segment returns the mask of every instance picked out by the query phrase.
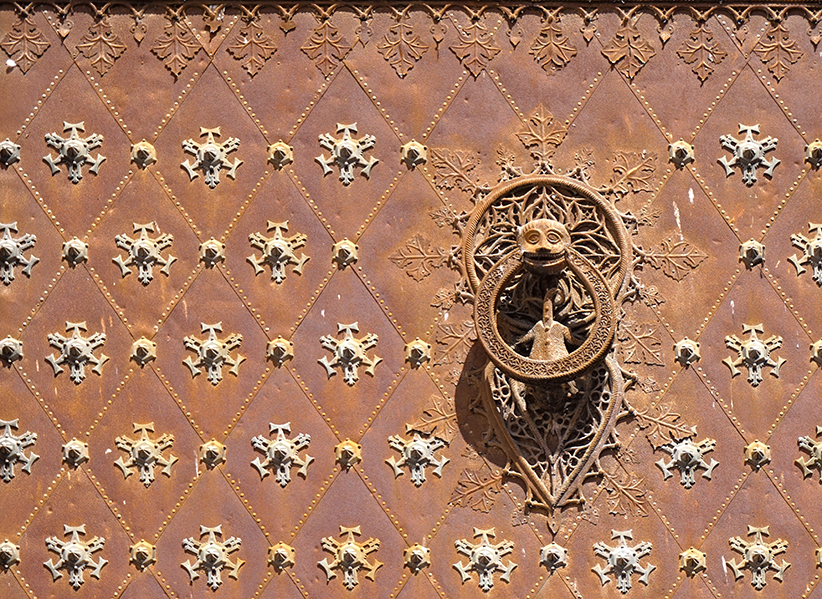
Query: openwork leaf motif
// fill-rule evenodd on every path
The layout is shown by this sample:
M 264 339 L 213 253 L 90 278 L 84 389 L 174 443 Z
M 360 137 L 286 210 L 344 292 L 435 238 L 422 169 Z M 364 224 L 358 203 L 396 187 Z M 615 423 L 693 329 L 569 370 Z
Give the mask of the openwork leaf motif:
M 796 48 L 796 42 L 789 37 L 789 32 L 781 22 L 771 27 L 759 41 L 753 50 L 767 67 L 777 81 L 781 80 L 790 70 L 790 64 L 796 63 L 804 54 Z
M 94 24 L 80 41 L 76 47 L 91 63 L 100 76 L 104 75 L 114 64 L 118 57 L 126 51 L 126 47 L 112 29 L 106 18 Z
M 619 152 L 615 154 L 613 166 L 613 175 L 610 186 L 614 193 L 621 197 L 631 192 L 653 191 L 653 176 L 657 157 L 656 153 L 627 153 Z
M 496 501 L 496 495 L 501 492 L 502 476 L 491 471 L 487 464 L 483 464 L 479 469 L 464 469 L 461 473 L 456 486 L 450 498 L 450 503 L 460 507 L 469 507 L 476 511 L 483 513 L 489 513 Z
M 653 405 L 642 411 L 631 409 L 631 413 L 637 420 L 639 426 L 654 449 L 658 448 L 670 442 L 672 438 L 678 441 L 687 437 L 691 437 L 697 434 L 696 426 L 689 426 L 681 421 L 681 415 L 672 410 L 672 405 L 667 403 Z
M 641 34 L 633 21 L 626 23 L 617 30 L 614 37 L 601 51 L 614 67 L 629 79 L 633 79 L 648 60 L 656 54 L 655 50 Z
M 550 69 L 554 70 L 564 67 L 577 54 L 577 50 L 570 43 L 557 20 L 548 19 L 532 43 L 529 52 L 540 66 L 546 71 Z
M 378 51 L 395 71 L 400 78 L 404 78 L 408 73 L 423 56 L 429 47 L 421 41 L 419 35 L 415 34 L 411 25 L 406 23 L 397 23 L 389 28 L 382 41 L 378 46 Z
M 540 104 L 528 121 L 524 131 L 517 133 L 517 137 L 524 146 L 529 149 L 532 157 L 540 164 L 546 164 L 556 151 L 557 147 L 561 144 L 567 133 L 567 127 L 554 121 L 553 115 Z
M 702 23 L 690 32 L 689 36 L 677 51 L 677 55 L 687 64 L 691 65 L 691 69 L 703 83 L 713 73 L 714 69 L 727 55 L 718 42 L 714 40 L 712 31 Z
M 618 336 L 624 357 L 625 363 L 642 363 L 652 366 L 664 366 L 661 354 L 661 340 L 656 336 L 659 326 L 655 323 L 635 323 L 622 319 L 619 324 Z
M 316 28 L 301 49 L 315 64 L 325 77 L 330 76 L 345 57 L 351 49 L 351 47 L 336 27 L 327 19 Z
M 406 432 L 416 431 L 428 435 L 434 435 L 449 443 L 454 439 L 458 431 L 458 424 L 453 400 L 444 398 L 438 395 L 432 395 L 421 417 L 411 423 L 406 424 Z
M 649 265 L 659 270 L 669 277 L 677 281 L 684 279 L 690 272 L 698 267 L 708 256 L 698 248 L 685 241 L 674 234 L 646 253 L 645 258 Z
M 618 470 L 616 474 L 611 474 L 603 470 L 604 482 L 604 487 L 607 493 L 607 501 L 609 508 L 609 513 L 629 517 L 644 517 L 648 515 L 647 501 L 645 497 L 646 491 L 642 485 L 643 479 L 631 474 L 625 474 L 622 470 Z
M 29 16 L 16 22 L 11 31 L 7 33 L 0 45 L 9 57 L 23 73 L 27 72 L 50 45 L 37 28 L 33 18 Z
M 263 28 L 257 20 L 252 20 L 240 28 L 238 35 L 234 38 L 232 43 L 227 49 L 249 74 L 252 78 L 264 67 L 265 63 L 276 51 L 277 47 L 272 38 L 267 35 Z
M 430 275 L 433 269 L 438 269 L 445 265 L 448 259 L 448 252 L 444 249 L 434 245 L 422 235 L 418 234 L 408 241 L 404 246 L 389 256 L 389 260 L 402 269 L 412 278 L 416 281 L 420 281 Z
M 465 151 L 450 151 L 446 149 L 432 149 L 430 153 L 432 166 L 434 170 L 434 183 L 437 188 L 451 189 L 455 187 L 463 191 L 472 192 L 478 188 L 473 171 L 480 163 L 478 158 L 469 152 Z
M 458 28 L 461 43 L 450 45 L 450 49 L 457 57 L 466 69 L 476 78 L 485 68 L 488 63 L 500 52 L 500 48 L 494 45 L 492 33 L 480 22 L 474 22 L 462 28 Z
M 176 19 L 166 23 L 163 35 L 158 38 L 150 49 L 158 58 L 162 59 L 164 64 L 175 77 L 179 77 L 180 74 L 199 51 L 200 46 L 191 32 L 183 23 Z
M 464 362 L 476 337 L 474 324 L 472 320 L 466 320 L 461 323 L 450 324 L 444 323 L 438 325 L 435 337 L 435 355 L 434 364 L 439 365 Z

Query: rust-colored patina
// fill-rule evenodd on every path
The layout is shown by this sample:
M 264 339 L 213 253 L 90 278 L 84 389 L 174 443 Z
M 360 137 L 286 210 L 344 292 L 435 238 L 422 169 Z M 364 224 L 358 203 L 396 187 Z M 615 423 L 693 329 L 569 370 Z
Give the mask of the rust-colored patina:
M 11 599 L 92 598 L 110 599 L 379 597 L 384 599 L 508 597 L 819 598 L 822 395 L 822 208 L 819 48 L 822 15 L 813 3 L 706 5 L 691 3 L 282 3 L 266 2 L 120 4 L 52 3 L 0 6 L 0 98 L 0 596 Z

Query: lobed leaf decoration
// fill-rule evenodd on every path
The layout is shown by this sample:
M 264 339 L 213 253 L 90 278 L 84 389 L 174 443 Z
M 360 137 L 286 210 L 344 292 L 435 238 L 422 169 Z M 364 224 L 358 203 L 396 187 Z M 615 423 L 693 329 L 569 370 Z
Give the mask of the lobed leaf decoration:
M 703 83 L 713 72 L 716 65 L 720 64 L 727 55 L 718 42 L 714 40 L 713 32 L 702 23 L 691 31 L 688 37 L 677 51 L 677 55 L 687 64 L 691 65 L 692 70 Z
M 636 323 L 623 318 L 619 323 L 617 334 L 625 363 L 643 363 L 650 366 L 665 366 L 661 354 L 662 345 L 660 339 L 656 336 L 660 325 L 656 323 Z
M 467 151 L 440 149 L 430 149 L 431 163 L 434 170 L 434 185 L 440 189 L 451 189 L 456 188 L 462 191 L 474 193 L 479 187 L 473 170 L 480 164 L 478 157 Z
M 237 35 L 227 49 L 248 73 L 252 78 L 264 67 L 265 63 L 276 51 L 277 47 L 272 38 L 267 35 L 258 20 L 251 20 L 241 27 Z
M 635 20 L 627 22 L 620 27 L 607 45 L 603 47 L 602 53 L 617 70 L 630 80 L 634 78 L 649 59 L 656 55 L 656 51 L 642 35 L 635 25 Z
M 666 444 L 672 439 L 679 441 L 685 438 L 696 436 L 697 432 L 696 426 L 690 426 L 681 421 L 681 415 L 673 410 L 672 403 L 657 403 L 644 410 L 640 411 L 630 408 L 630 412 L 636 419 L 638 425 L 645 435 L 654 450 Z
M 492 40 L 493 36 L 481 22 L 477 21 L 466 26 L 458 28 L 460 43 L 453 44 L 449 48 L 457 57 L 466 69 L 476 78 L 484 70 L 487 65 L 502 49 L 494 45 Z
M 636 153 L 617 152 L 614 156 L 613 165 L 613 175 L 609 187 L 618 197 L 623 197 L 632 192 L 653 192 L 653 176 L 656 166 L 657 154 L 648 152 Z
M 351 47 L 336 27 L 332 24 L 330 20 L 326 20 L 318 25 L 301 49 L 314 63 L 315 65 L 327 79 L 336 69 L 351 49 Z
M 448 260 L 448 251 L 441 247 L 435 245 L 421 234 L 417 234 L 402 247 L 389 256 L 389 260 L 402 269 L 413 279 L 419 282 L 431 274 L 433 269 L 438 269 L 445 265 Z
M 90 61 L 92 66 L 101 77 L 112 67 L 117 59 L 126 51 L 126 47 L 112 29 L 106 17 L 91 26 L 89 30 L 75 47 Z
M 174 76 L 178 77 L 201 48 L 195 37 L 187 27 L 175 18 L 166 24 L 163 35 L 159 37 L 151 47 L 151 51 L 162 60 L 164 64 Z
M 483 513 L 489 513 L 496 501 L 496 496 L 502 489 L 502 475 L 494 473 L 487 464 L 483 464 L 479 469 L 464 469 L 461 473 L 456 486 L 451 496 L 450 503 L 459 507 L 469 507 L 474 510 Z
M 516 135 L 519 140 L 529 151 L 532 157 L 540 164 L 547 164 L 551 157 L 556 153 L 557 147 L 561 144 L 568 132 L 567 127 L 554 121 L 553 115 L 540 104 L 528 120 L 526 124 L 526 129 Z
M 404 78 L 421 58 L 429 48 L 414 31 L 411 25 L 406 23 L 397 23 L 389 28 L 382 41 L 378 46 L 378 51 L 395 71 L 400 78 Z
M 790 65 L 795 63 L 803 56 L 803 52 L 796 48 L 796 42 L 789 37 L 789 32 L 781 21 L 771 27 L 759 40 L 753 50 L 766 65 L 778 82 L 790 71 Z
M 529 52 L 540 66 L 546 71 L 559 69 L 567 65 L 577 53 L 576 48 L 572 46 L 563 31 L 558 20 L 548 19 L 532 43 Z
M 648 513 L 647 501 L 645 497 L 647 491 L 642 487 L 643 479 L 634 475 L 620 470 L 615 475 L 603 470 L 604 481 L 603 485 L 607 495 L 607 503 L 609 507 L 609 513 L 615 515 L 621 515 L 625 517 L 646 517 Z
M 467 320 L 456 324 L 440 323 L 435 334 L 435 350 L 434 365 L 440 365 L 464 362 L 476 338 L 476 332 L 473 320 Z
M 698 267 L 703 261 L 707 259 L 708 255 L 695 246 L 674 234 L 646 253 L 645 259 L 650 266 L 661 271 L 667 276 L 677 281 L 684 279 L 690 272 Z
M 406 424 L 406 432 L 416 431 L 429 435 L 434 435 L 449 443 L 454 439 L 458 432 L 458 424 L 453 400 L 432 394 L 420 418 L 411 423 Z
M 3 39 L 0 45 L 9 57 L 24 74 L 31 68 L 49 47 L 50 43 L 46 40 L 38 29 L 34 20 L 30 15 L 17 21 Z

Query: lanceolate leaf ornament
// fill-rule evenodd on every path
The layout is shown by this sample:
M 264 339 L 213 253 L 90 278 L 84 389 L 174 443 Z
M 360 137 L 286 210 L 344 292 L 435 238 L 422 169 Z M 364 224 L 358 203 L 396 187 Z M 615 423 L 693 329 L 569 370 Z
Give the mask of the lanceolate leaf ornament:
M 108 18 L 104 17 L 98 22 L 92 25 L 89 30 L 76 47 L 90 62 L 99 75 L 103 76 L 114 64 L 117 59 L 126 51 L 126 47 L 110 26 Z
M 329 77 L 336 69 L 351 49 L 351 47 L 339 31 L 329 20 L 324 20 L 318 25 L 301 49 L 314 63 L 325 77 Z
M 449 47 L 467 70 L 476 78 L 485 68 L 490 61 L 500 52 L 500 48 L 494 44 L 492 32 L 489 32 L 486 26 L 477 20 L 464 27 L 457 27 L 460 43 L 455 43 Z
M 625 22 L 617 31 L 609 43 L 601 51 L 616 69 L 629 79 L 633 79 L 649 59 L 655 55 L 656 51 L 642 35 L 636 26 L 637 16 L 630 20 Z
M 532 43 L 529 52 L 545 71 L 556 70 L 565 66 L 577 53 L 576 48 L 572 46 L 562 30 L 558 19 L 548 18 L 537 36 Z
M 15 23 L 12 29 L 3 39 L 0 45 L 14 64 L 25 74 L 32 67 L 48 48 L 50 44 L 38 29 L 34 20 L 31 16 L 26 16 Z
M 201 48 L 194 35 L 179 18 L 173 17 L 165 26 L 164 33 L 157 39 L 151 47 L 151 51 L 162 60 L 164 64 L 174 76 L 178 77 Z
M 227 49 L 249 74 L 252 78 L 264 67 L 265 63 L 276 51 L 277 47 L 273 40 L 266 33 L 257 18 L 248 21 L 240 28 L 237 35 Z
M 797 49 L 795 40 L 790 39 L 788 31 L 782 22 L 778 22 L 769 29 L 759 40 L 753 50 L 766 65 L 778 82 L 790 71 L 790 65 L 796 63 L 804 54 Z
M 677 55 L 687 64 L 691 65 L 692 70 L 703 83 L 713 72 L 716 65 L 720 64 L 727 54 L 713 36 L 713 32 L 703 23 L 699 23 L 690 33 L 688 37 L 677 51 Z
M 410 23 L 400 22 L 391 26 L 378 46 L 378 51 L 395 71 L 400 78 L 404 78 L 421 58 L 429 48 L 414 31 Z

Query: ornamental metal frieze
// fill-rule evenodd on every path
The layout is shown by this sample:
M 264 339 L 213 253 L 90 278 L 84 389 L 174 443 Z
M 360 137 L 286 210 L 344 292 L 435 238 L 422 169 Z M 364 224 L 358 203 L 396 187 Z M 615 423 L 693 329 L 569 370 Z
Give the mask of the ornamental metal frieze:
M 257 469 L 262 480 L 273 471 L 277 482 L 281 487 L 285 488 L 291 480 L 291 468 L 298 467 L 297 473 L 304 478 L 307 476 L 307 471 L 314 458 L 309 455 L 300 456 L 300 452 L 308 448 L 311 440 L 310 434 L 298 433 L 293 439 L 289 439 L 286 435 L 291 433 L 291 426 L 288 422 L 281 425 L 270 423 L 270 434 L 276 434 L 276 439 L 270 440 L 261 435 L 252 438 L 252 445 L 254 449 L 264 454 L 265 458 L 262 462 L 258 456 L 250 464 Z
M 808 222 L 808 226 L 809 234 L 814 236 L 810 239 L 800 233 L 792 234 L 790 238 L 792 245 L 802 251 L 801 255 L 794 254 L 787 259 L 796 269 L 798 277 L 807 271 L 806 266 L 812 269 L 813 273 L 812 276 L 817 285 L 822 287 L 822 224 Z
M 0 420 L 0 426 L 4 429 L 0 437 L 0 476 L 7 484 L 15 475 L 15 465 L 23 464 L 22 471 L 31 474 L 31 466 L 40 457 L 31 451 L 26 455 L 25 449 L 35 444 L 38 434 L 28 431 L 19 435 L 14 433 L 18 428 L 18 419 L 12 420 Z
M 396 479 L 404 474 L 403 467 L 407 467 L 411 475 L 411 480 L 415 486 L 419 487 L 426 481 L 425 470 L 428 466 L 434 467 L 433 474 L 441 478 L 443 468 L 450 460 L 445 456 L 436 457 L 435 452 L 439 449 L 444 447 L 449 443 L 438 437 L 425 438 L 417 432 L 413 432 L 412 439 L 406 439 L 398 435 L 388 436 L 388 442 L 392 449 L 397 451 L 402 455 L 398 461 L 393 455 L 385 460 L 392 468 Z
M 56 563 L 51 559 L 44 563 L 45 567 L 51 572 L 54 582 L 63 576 L 62 569 L 69 573 L 69 584 L 76 590 L 80 588 L 84 582 L 83 573 L 85 569 L 92 569 L 90 575 L 99 579 L 101 570 L 109 562 L 101 557 L 94 559 L 93 554 L 103 549 L 105 542 L 104 538 L 95 536 L 87 540 L 81 540 L 80 535 L 86 535 L 85 524 L 77 526 L 64 525 L 64 536 L 71 536 L 66 542 L 54 536 L 45 539 L 47 549 L 57 554 L 59 558 Z
M 33 247 L 36 242 L 36 235 L 27 233 L 19 237 L 12 237 L 12 233 L 18 233 L 17 222 L 0 223 L 0 231 L 2 235 L 0 239 L 0 279 L 7 287 L 14 279 L 14 268 L 22 265 L 24 274 L 29 278 L 33 267 L 40 259 L 32 255 L 27 258 L 23 255 L 25 251 Z
M 117 247 L 128 253 L 125 259 L 121 256 L 114 257 L 113 261 L 121 270 L 123 278 L 132 273 L 131 266 L 136 266 L 138 270 L 137 279 L 146 287 L 154 278 L 153 270 L 154 266 L 160 266 L 160 272 L 166 276 L 170 276 L 170 267 L 178 259 L 171 255 L 163 257 L 162 252 L 171 247 L 174 237 L 170 234 L 161 234 L 153 238 L 147 234 L 154 232 L 157 227 L 155 222 L 142 224 L 134 223 L 132 232 L 139 235 L 133 238 L 125 234 L 114 236 Z
M 341 371 L 346 385 L 353 386 L 359 379 L 359 367 L 365 367 L 365 373 L 372 377 L 375 375 L 375 368 L 383 359 L 375 355 L 368 357 L 367 352 L 376 347 L 379 337 L 375 334 L 371 333 L 359 338 L 354 337 L 354 333 L 359 333 L 359 324 L 356 322 L 349 324 L 338 323 L 338 333 L 343 335 L 341 339 L 326 334 L 320 338 L 321 346 L 334 354 L 330 361 L 325 355 L 317 361 L 325 368 L 329 379 L 337 373 L 337 368 Z
M 229 577 L 237 580 L 239 576 L 239 570 L 246 561 L 237 558 L 233 561 L 228 557 L 241 547 L 241 538 L 231 537 L 223 541 L 218 540 L 217 536 L 223 537 L 222 526 L 208 527 L 200 525 L 200 538 L 207 535 L 207 539 L 198 541 L 193 536 L 183 540 L 182 544 L 185 551 L 194 555 L 197 559 L 192 563 L 191 559 L 181 564 L 190 576 L 191 584 L 200 576 L 199 571 L 205 572 L 207 576 L 207 584 L 211 589 L 216 591 L 222 583 L 221 573 L 224 568 L 230 568 Z
M 100 165 L 107 159 L 98 153 L 96 157 L 92 158 L 90 152 L 101 146 L 104 138 L 98 134 L 92 134 L 86 137 L 80 137 L 79 132 L 85 132 L 84 122 L 74 123 L 63 122 L 64 132 L 70 131 L 70 135 L 66 138 L 54 133 L 49 133 L 45 135 L 46 144 L 58 151 L 57 157 L 50 154 L 42 158 L 50 166 L 52 176 L 60 172 L 60 165 L 66 165 L 69 180 L 76 185 L 83 177 L 82 169 L 83 165 L 89 165 L 89 171 L 97 176 Z
M 368 180 L 372 169 L 379 161 L 376 157 L 365 158 L 364 153 L 374 147 L 377 139 L 372 135 L 365 135 L 360 138 L 355 138 L 351 135 L 357 133 L 357 123 L 347 124 L 337 124 L 336 132 L 344 134 L 338 139 L 328 133 L 320 134 L 319 139 L 320 145 L 331 152 L 331 157 L 326 157 L 324 153 L 315 158 L 322 168 L 324 176 L 334 172 L 332 167 L 336 166 L 340 170 L 339 180 L 347 187 L 354 179 L 354 167 L 361 168 L 360 174 Z
M 110 358 L 101 352 L 99 357 L 95 356 L 94 352 L 105 344 L 106 338 L 105 333 L 97 333 L 87 336 L 82 335 L 87 331 L 86 322 L 77 323 L 66 321 L 66 331 L 72 334 L 67 337 L 59 333 L 52 333 L 48 335 L 49 344 L 61 352 L 57 357 L 52 353 L 44 359 L 53 368 L 55 377 L 64 371 L 62 365 L 67 364 L 69 368 L 69 377 L 74 383 L 79 385 L 86 378 L 85 367 L 89 364 L 93 364 L 92 371 L 99 376 L 102 374 L 102 367 Z
M 193 379 L 201 374 L 203 368 L 207 373 L 208 379 L 213 385 L 217 385 L 223 379 L 222 370 L 224 365 L 231 366 L 229 372 L 238 377 L 238 368 L 246 358 L 238 354 L 234 358 L 230 353 L 239 348 L 243 339 L 242 334 L 232 334 L 222 339 L 217 337 L 217 332 L 222 332 L 222 322 L 212 324 L 201 323 L 201 333 L 207 333 L 207 337 L 203 340 L 193 336 L 187 336 L 183 339 L 185 347 L 198 355 L 195 361 L 189 356 L 182 362 L 190 369 Z
M 739 124 L 739 135 L 744 134 L 744 138 L 738 139 L 730 135 L 721 135 L 720 140 L 721 147 L 733 153 L 731 160 L 724 156 L 717 160 L 723 166 L 728 177 L 734 173 L 734 168 L 738 167 L 742 173 L 742 180 L 748 186 L 752 186 L 757 180 L 756 172 L 758 168 L 765 168 L 764 175 L 770 179 L 775 168 L 781 161 L 775 158 L 765 159 L 765 153 L 775 150 L 778 142 L 777 138 L 769 137 L 758 140 L 754 139 L 754 134 L 759 135 L 760 131 L 759 124 L 748 126 Z
M 162 467 L 161 473 L 169 477 L 171 476 L 171 467 L 179 459 L 169 453 L 167 457 L 163 455 L 164 450 L 170 449 L 174 442 L 174 436 L 169 434 L 163 434 L 155 439 L 151 438 L 148 433 L 154 433 L 154 422 L 143 424 L 133 423 L 133 432 L 140 434 L 136 439 L 125 436 L 116 437 L 115 442 L 116 446 L 129 455 L 125 461 L 121 456 L 114 463 L 121 469 L 126 479 L 135 471 L 140 471 L 140 481 L 148 488 L 155 479 L 154 468 Z
M 467 564 L 461 561 L 452 565 L 459 573 L 463 584 L 473 579 L 472 573 L 476 573 L 478 577 L 478 586 L 486 593 L 494 587 L 494 573 L 500 573 L 500 579 L 508 584 L 512 572 L 518 565 L 507 559 L 507 564 L 503 564 L 502 558 L 511 553 L 515 547 L 512 541 L 504 540 L 498 543 L 493 543 L 489 540 L 496 537 L 495 529 L 481 529 L 474 527 L 473 538 L 480 538 L 479 542 L 473 543 L 465 539 L 455 541 L 456 551 L 470 558 Z
M 648 542 L 641 542 L 629 547 L 626 540 L 633 540 L 632 530 L 622 531 L 611 530 L 611 538 L 619 541 L 616 546 L 611 546 L 601 542 L 594 543 L 594 553 L 605 560 L 607 565 L 603 568 L 600 564 L 595 565 L 592 569 L 599 577 L 603 587 L 611 581 L 611 574 L 616 578 L 616 589 L 625 594 L 632 588 L 631 577 L 634 573 L 640 575 L 639 581 L 647 586 L 650 574 L 656 569 L 655 565 L 647 563 L 644 566 L 640 564 L 640 559 L 650 554 L 652 550 L 652 544 Z
M 680 471 L 680 482 L 686 489 L 690 489 L 695 483 L 695 473 L 699 470 L 703 470 L 702 477 L 708 480 L 711 479 L 713 471 L 719 463 L 712 458 L 709 464 L 705 458 L 706 454 L 713 451 L 716 445 L 716 440 L 706 438 L 699 442 L 695 442 L 691 436 L 679 440 L 673 439 L 668 443 L 661 445 L 659 449 L 669 454 L 670 460 L 661 459 L 655 463 L 662 471 L 665 481 L 672 476 L 672 468 Z
M 771 543 L 766 543 L 763 537 L 770 537 L 769 526 L 755 527 L 748 525 L 747 537 L 754 536 L 754 540 L 748 541 L 740 537 L 732 537 L 729 541 L 731 549 L 741 554 L 741 558 L 735 558 L 725 561 L 733 572 L 736 580 L 744 576 L 744 570 L 751 571 L 751 584 L 758 591 L 763 589 L 767 585 L 766 574 L 769 570 L 775 571 L 773 578 L 782 583 L 785 570 L 791 565 L 782 557 L 781 564 L 777 563 L 776 557 L 787 551 L 789 542 L 779 539 Z
M 258 258 L 254 253 L 246 259 L 253 267 L 256 276 L 263 272 L 266 265 L 271 269 L 271 280 L 280 284 L 286 279 L 286 267 L 290 265 L 294 274 L 301 275 L 304 267 L 310 257 L 300 252 L 299 259 L 295 252 L 304 246 L 308 237 L 300 232 L 290 236 L 283 236 L 289 229 L 288 221 L 280 222 L 267 221 L 267 232 L 275 231 L 272 236 L 268 237 L 259 232 L 250 234 L 249 239 L 251 246 L 261 251 L 262 255 Z
M 207 186 L 213 190 L 220 182 L 220 170 L 227 170 L 227 175 L 235 180 L 237 168 L 244 162 L 236 158 L 231 162 L 228 158 L 228 154 L 237 150 L 240 144 L 240 140 L 231 136 L 220 144 L 214 139 L 221 136 L 221 127 L 211 128 L 200 127 L 200 137 L 206 136 L 205 142 L 198 143 L 193 139 L 184 140 L 181 145 L 186 152 L 193 155 L 195 159 L 193 163 L 187 158 L 181 165 L 192 181 L 199 176 L 198 170 L 203 172 Z
M 379 549 L 380 539 L 370 538 L 359 543 L 355 537 L 362 535 L 360 526 L 352 527 L 340 526 L 341 541 L 330 537 L 324 537 L 321 541 L 323 550 L 332 554 L 333 558 L 330 562 L 327 557 L 318 563 L 326 575 L 328 581 L 336 577 L 339 570 L 343 573 L 343 584 L 349 591 L 359 584 L 358 573 L 361 571 L 365 572 L 365 577 L 374 581 L 377 570 L 384 564 L 375 559 L 369 563 L 367 556 Z
M 726 347 L 737 352 L 737 357 L 729 356 L 722 361 L 729 369 L 733 378 L 741 374 L 740 366 L 745 367 L 748 372 L 747 380 L 753 387 L 757 387 L 762 381 L 762 372 L 764 368 L 769 368 L 771 377 L 779 378 L 780 371 L 786 360 L 777 356 L 771 356 L 773 352 L 781 347 L 783 340 L 781 336 L 774 335 L 760 339 L 758 335 L 765 335 L 762 323 L 754 325 L 743 324 L 743 333 L 749 336 L 743 340 L 735 335 L 725 336 Z

